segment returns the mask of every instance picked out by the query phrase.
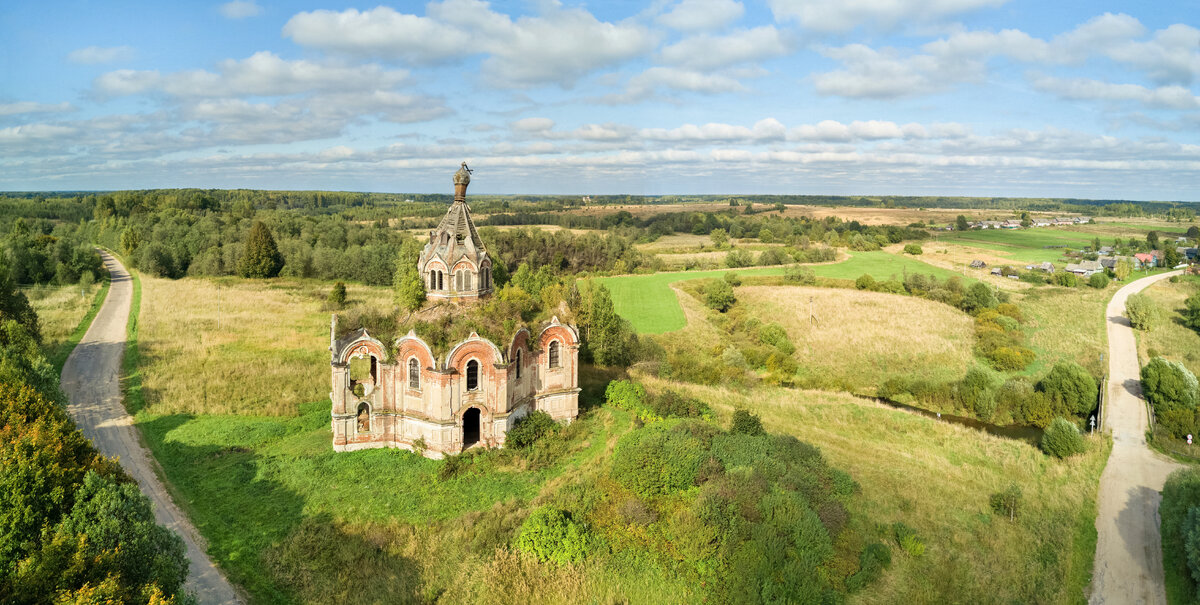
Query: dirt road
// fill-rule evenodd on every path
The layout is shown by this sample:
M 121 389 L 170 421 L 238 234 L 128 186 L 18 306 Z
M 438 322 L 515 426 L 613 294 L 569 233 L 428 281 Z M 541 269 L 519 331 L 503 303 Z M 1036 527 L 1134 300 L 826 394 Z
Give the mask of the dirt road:
M 1096 526 L 1098 534 L 1090 603 L 1116 605 L 1136 604 L 1165 605 L 1165 597 L 1158 510 L 1165 478 L 1180 465 L 1150 450 L 1145 439 L 1148 423 L 1146 405 L 1141 396 L 1140 373 L 1135 336 L 1124 311 L 1127 297 L 1179 271 L 1139 279 L 1121 288 L 1114 296 L 1106 310 L 1109 351 L 1109 375 L 1107 415 L 1103 426 L 1113 434 L 1113 449 L 1101 478 Z
M 157 522 L 181 535 L 185 541 L 190 567 L 185 589 L 196 594 L 200 603 L 225 605 L 243 602 L 233 587 L 214 566 L 205 553 L 198 532 L 173 502 L 154 471 L 155 461 L 140 444 L 138 432 L 121 402 L 119 375 L 125 346 L 127 322 L 131 306 L 132 284 L 129 274 L 111 255 L 102 254 L 112 277 L 112 285 L 103 305 L 86 334 L 67 360 L 62 372 L 62 386 L 70 401 L 68 409 L 76 424 L 103 454 L 119 457 L 121 465 L 138 483 L 141 489 L 153 502 Z

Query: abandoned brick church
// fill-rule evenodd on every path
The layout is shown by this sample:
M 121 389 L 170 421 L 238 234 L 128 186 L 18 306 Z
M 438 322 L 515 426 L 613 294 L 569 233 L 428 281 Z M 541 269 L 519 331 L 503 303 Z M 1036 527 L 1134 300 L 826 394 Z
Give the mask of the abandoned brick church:
M 574 327 L 554 319 L 532 330 L 521 327 L 503 347 L 473 333 L 439 358 L 425 341 L 411 331 L 396 341 L 391 349 L 361 328 L 338 339 L 336 314 L 330 327 L 333 450 L 348 451 L 370 448 L 393 447 L 419 451 L 432 459 L 461 452 L 473 446 L 502 447 L 506 433 L 517 420 L 534 411 L 543 411 L 559 422 L 568 422 L 578 415 L 578 333 Z M 430 235 L 418 261 L 429 304 L 455 304 L 466 313 L 472 303 L 492 294 L 492 263 L 472 221 L 465 194 L 471 175 L 465 163 L 454 175 L 454 200 L 444 218 Z M 352 378 L 351 363 L 367 366 Z

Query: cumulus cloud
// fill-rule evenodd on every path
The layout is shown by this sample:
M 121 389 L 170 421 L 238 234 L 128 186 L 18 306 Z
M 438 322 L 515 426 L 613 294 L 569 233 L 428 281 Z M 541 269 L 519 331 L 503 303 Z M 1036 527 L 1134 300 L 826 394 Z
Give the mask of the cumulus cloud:
M 95 91 L 104 96 L 119 96 L 158 92 L 177 97 L 221 97 L 251 95 L 264 96 L 276 96 L 318 91 L 374 90 L 396 86 L 407 79 L 408 71 L 386 69 L 376 64 L 348 65 L 318 63 L 306 60 L 285 60 L 268 51 L 261 51 L 243 60 L 230 59 L 221 62 L 216 73 L 205 70 L 192 70 L 163 74 L 157 71 L 119 70 L 100 75 L 93 83 Z
M 263 8 L 256 4 L 255 0 L 233 0 L 221 5 L 218 10 L 225 18 L 237 20 L 256 16 L 262 14 Z
M 475 55 L 485 55 L 481 70 L 486 80 L 497 87 L 518 87 L 552 84 L 568 87 L 585 74 L 646 54 L 657 40 L 645 27 L 631 22 L 613 23 L 601 21 L 583 9 L 550 5 L 538 16 L 524 16 L 514 20 L 507 15 L 493 11 L 488 3 L 477 0 L 446 0 L 427 4 L 425 16 L 401 13 L 386 6 L 362 12 L 352 9 L 340 12 L 326 10 L 300 13 L 292 17 L 282 32 L 299 44 L 331 51 L 428 64 Z
M 26 101 L 12 103 L 0 104 L 0 116 L 7 116 L 38 113 L 56 113 L 73 111 L 75 108 L 70 102 L 65 102 L 54 104 L 50 104 Z
M 103 64 L 129 60 L 134 56 L 134 48 L 127 46 L 104 47 L 94 46 L 88 46 L 70 52 L 67 56 L 68 61 L 79 64 Z
M 513 130 L 523 132 L 538 132 L 547 131 L 553 128 L 555 124 L 554 120 L 548 118 L 534 117 L 522 119 L 515 121 L 510 125 Z
M 942 91 L 959 82 L 981 78 L 985 70 L 981 61 L 964 58 L 925 54 L 908 54 L 896 49 L 886 48 L 878 51 L 861 44 L 852 44 L 844 47 L 823 49 L 821 54 L 841 62 L 842 68 L 828 72 L 815 74 L 812 78 L 816 91 L 824 95 L 883 99 L 928 94 Z
M 780 31 L 771 25 L 744 30 L 721 36 L 702 35 L 688 38 L 664 48 L 661 53 L 664 62 L 686 68 L 706 71 L 743 63 L 755 62 L 784 55 L 790 52 L 791 45 Z
M 924 22 L 936 20 L 985 8 L 994 8 L 1002 5 L 1008 0 L 841 0 L 834 2 L 823 0 L 768 0 L 768 5 L 778 21 L 794 20 L 807 29 L 824 32 L 846 32 L 860 25 L 872 25 L 889 29 L 904 22 Z
M 681 0 L 677 4 L 673 5 L 669 11 L 658 16 L 656 21 L 665 26 L 682 31 L 699 31 L 720 28 L 742 17 L 744 10 L 742 3 L 731 0 Z
M 1106 47 L 1105 54 L 1112 59 L 1135 67 L 1143 71 L 1156 83 L 1190 85 L 1200 79 L 1200 29 L 1182 24 L 1174 24 L 1165 29 L 1157 31 L 1152 39 L 1142 42 L 1129 40 Z
M 1039 74 L 1032 74 L 1031 83 L 1037 90 L 1055 95 L 1061 98 L 1071 100 L 1094 100 L 1124 102 L 1133 102 L 1151 107 L 1187 110 L 1200 108 L 1200 98 L 1185 87 L 1177 85 L 1150 88 L 1135 84 L 1119 84 L 1084 78 L 1062 78 Z

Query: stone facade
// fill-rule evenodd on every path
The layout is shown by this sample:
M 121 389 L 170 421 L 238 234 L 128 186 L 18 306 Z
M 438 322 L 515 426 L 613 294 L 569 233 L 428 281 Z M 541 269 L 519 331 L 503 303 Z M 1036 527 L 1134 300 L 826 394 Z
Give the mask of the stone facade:
M 337 315 L 333 316 L 330 328 L 332 426 L 334 451 L 387 447 L 410 449 L 433 458 L 459 453 L 472 446 L 499 447 L 516 421 L 533 411 L 543 411 L 559 422 L 571 422 L 578 414 L 578 365 L 579 337 L 575 328 L 554 318 L 533 332 L 521 327 L 504 349 L 474 333 L 440 357 L 415 332 L 398 339 L 390 349 L 362 328 L 337 339 Z M 471 174 L 464 163 L 454 177 L 455 200 L 418 259 L 430 301 L 472 302 L 492 292 L 490 260 L 473 224 L 464 196 Z
M 333 450 L 348 451 L 389 446 L 418 451 L 423 441 L 425 455 L 435 458 L 460 453 L 471 446 L 502 447 L 506 433 L 517 420 L 534 411 L 543 411 L 559 422 L 571 422 L 578 414 L 578 335 L 574 327 L 553 319 L 534 335 L 522 327 L 505 349 L 473 333 L 439 359 L 422 339 L 412 332 L 396 341 L 395 357 L 390 357 L 384 344 L 360 329 L 337 341 L 335 316 L 331 326 L 332 410 Z M 360 359 L 363 366 L 360 375 L 351 378 L 351 361 Z

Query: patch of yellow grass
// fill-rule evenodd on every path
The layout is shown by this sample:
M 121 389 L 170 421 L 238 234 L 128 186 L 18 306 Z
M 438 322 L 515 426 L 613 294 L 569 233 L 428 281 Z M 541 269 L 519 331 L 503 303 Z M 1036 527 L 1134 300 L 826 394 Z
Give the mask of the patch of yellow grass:
M 86 314 L 100 285 L 95 284 L 86 288 L 77 285 L 63 286 L 35 286 L 24 291 L 38 317 L 44 345 L 49 350 L 66 341 Z
M 329 312 L 322 309 L 329 286 L 315 282 L 283 280 L 258 281 L 229 278 L 170 280 L 142 276 L 143 294 L 139 334 L 146 410 L 155 413 L 294 415 L 299 404 L 325 399 L 329 390 Z M 348 284 L 350 305 L 369 303 L 374 309 L 390 306 L 390 290 Z M 218 297 L 221 323 L 218 331 Z
M 970 316 L 946 305 L 914 297 L 854 290 L 790 286 L 749 286 L 736 289 L 738 300 L 748 307 L 749 314 L 765 322 L 776 322 L 783 326 L 796 347 L 795 357 L 800 363 L 800 377 L 818 380 L 823 384 L 870 392 L 889 376 L 921 376 L 939 381 L 955 380 L 964 374 L 972 359 L 973 325 Z M 817 324 L 811 325 L 809 319 L 810 297 Z
M 1094 543 L 1094 517 L 1098 480 L 1108 454 L 1109 442 L 1089 436 L 1087 453 L 1064 461 L 1048 458 L 1031 445 L 893 409 L 848 394 L 761 387 L 746 392 L 676 383 L 638 375 L 650 388 L 682 390 L 711 404 L 725 423 L 734 408 L 741 407 L 760 415 L 768 431 L 790 434 L 819 448 L 832 465 L 849 473 L 862 488 L 851 507 L 869 523 L 902 522 L 914 528 L 927 548 L 922 558 L 908 556 L 892 542 L 893 564 L 880 580 L 851 598 L 850 603 L 1077 603 L 1090 575 Z M 1023 510 L 1014 523 L 991 513 L 989 495 L 1007 488 L 1014 483 L 1023 491 Z
M 1067 288 L 1048 286 L 1032 288 L 1016 299 L 1027 319 L 1026 330 L 1031 348 L 1037 353 L 1038 359 L 1026 370 L 1027 374 L 1041 376 L 1060 360 L 1075 361 L 1097 376 L 1105 374 L 1107 364 L 1100 361 L 1100 357 L 1107 349 L 1104 312 L 1108 301 L 1119 284 L 1114 284 L 1102 290 L 1087 287 Z

